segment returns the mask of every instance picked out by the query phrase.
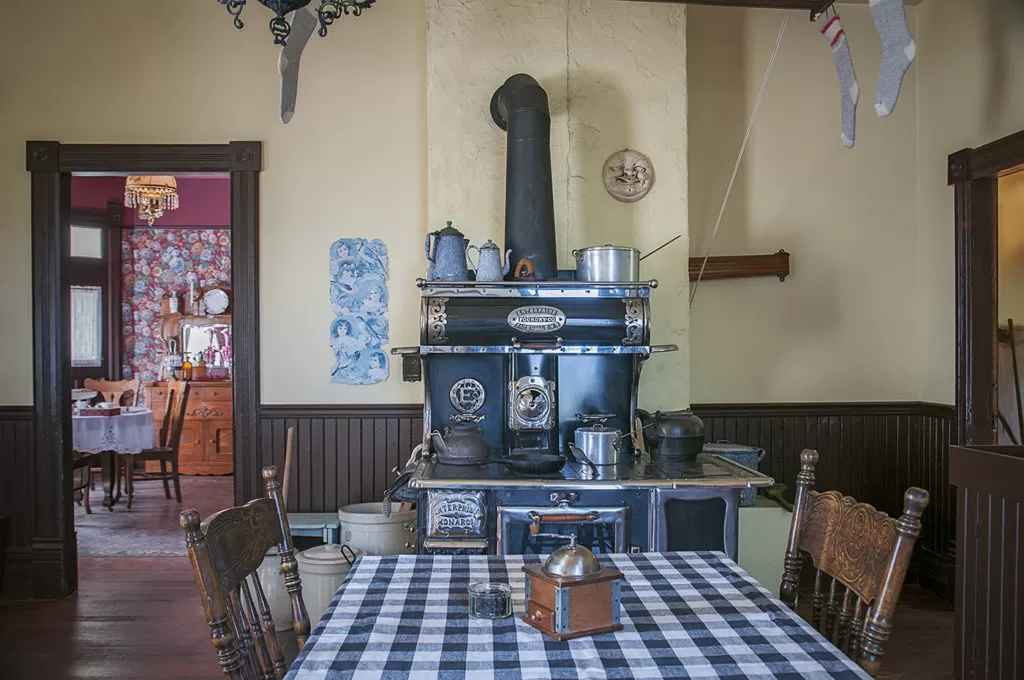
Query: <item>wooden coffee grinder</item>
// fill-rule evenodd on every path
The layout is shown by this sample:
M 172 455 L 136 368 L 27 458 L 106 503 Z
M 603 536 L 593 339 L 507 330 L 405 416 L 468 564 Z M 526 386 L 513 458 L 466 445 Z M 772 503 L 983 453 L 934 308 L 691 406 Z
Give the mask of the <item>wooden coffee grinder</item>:
M 612 568 L 602 568 L 594 554 L 585 547 L 576 545 L 576 536 L 572 535 L 569 544 L 554 551 L 540 569 L 528 566 L 521 567 L 526 575 L 526 613 L 521 619 L 559 641 L 619 630 L 624 627 L 620 622 L 622 573 Z

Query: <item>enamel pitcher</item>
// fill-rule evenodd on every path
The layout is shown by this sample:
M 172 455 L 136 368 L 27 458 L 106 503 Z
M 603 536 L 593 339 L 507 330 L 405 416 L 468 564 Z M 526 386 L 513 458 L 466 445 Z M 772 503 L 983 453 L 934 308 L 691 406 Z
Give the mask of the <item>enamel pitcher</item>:
M 448 221 L 445 229 L 428 233 L 425 242 L 425 253 L 429 262 L 427 276 L 428 280 L 455 281 L 468 281 L 468 273 L 466 257 L 466 251 L 469 243 L 462 233 L 452 226 L 452 222 Z
M 500 248 L 489 239 L 481 246 L 469 245 L 466 250 L 466 256 L 470 266 L 475 273 L 477 281 L 501 281 L 509 273 L 510 263 L 508 259 L 511 254 L 511 248 L 506 252 L 504 268 L 502 264 L 502 254 Z M 474 267 L 469 250 L 476 250 L 478 254 L 478 263 Z

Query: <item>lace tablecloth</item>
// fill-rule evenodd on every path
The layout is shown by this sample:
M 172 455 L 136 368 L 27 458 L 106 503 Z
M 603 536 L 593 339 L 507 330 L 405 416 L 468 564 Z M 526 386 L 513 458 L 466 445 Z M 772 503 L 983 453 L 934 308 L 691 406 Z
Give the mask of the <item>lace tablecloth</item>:
M 122 407 L 121 415 L 115 416 L 73 416 L 73 447 L 75 451 L 85 453 L 101 453 L 107 451 L 114 451 L 120 453 L 137 453 L 155 447 L 156 443 L 155 423 L 151 409 Z

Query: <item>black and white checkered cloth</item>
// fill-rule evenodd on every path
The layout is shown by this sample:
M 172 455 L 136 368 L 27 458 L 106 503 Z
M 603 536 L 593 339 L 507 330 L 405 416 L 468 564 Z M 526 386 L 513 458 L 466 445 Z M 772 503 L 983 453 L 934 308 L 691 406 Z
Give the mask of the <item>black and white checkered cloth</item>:
M 468 678 L 505 680 L 560 678 L 856 679 L 869 677 L 841 652 L 722 553 L 675 553 L 614 554 L 600 558 L 623 572 L 621 631 L 558 643 L 519 619 L 525 610 L 523 564 L 540 562 L 537 556 L 446 556 L 415 555 L 362 557 L 352 569 L 292 667 L 285 680 L 340 679 Z M 482 581 L 507 582 L 513 589 L 513 618 L 484 621 L 468 616 L 468 585 Z

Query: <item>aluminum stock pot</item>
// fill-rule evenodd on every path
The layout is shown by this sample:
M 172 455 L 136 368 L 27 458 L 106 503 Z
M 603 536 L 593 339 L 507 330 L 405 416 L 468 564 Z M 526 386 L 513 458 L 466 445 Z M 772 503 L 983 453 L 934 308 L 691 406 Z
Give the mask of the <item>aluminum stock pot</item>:
M 639 281 L 640 252 L 637 248 L 606 245 L 573 250 L 573 254 L 576 260 L 577 272 L 577 280 L 593 282 L 632 282 Z

